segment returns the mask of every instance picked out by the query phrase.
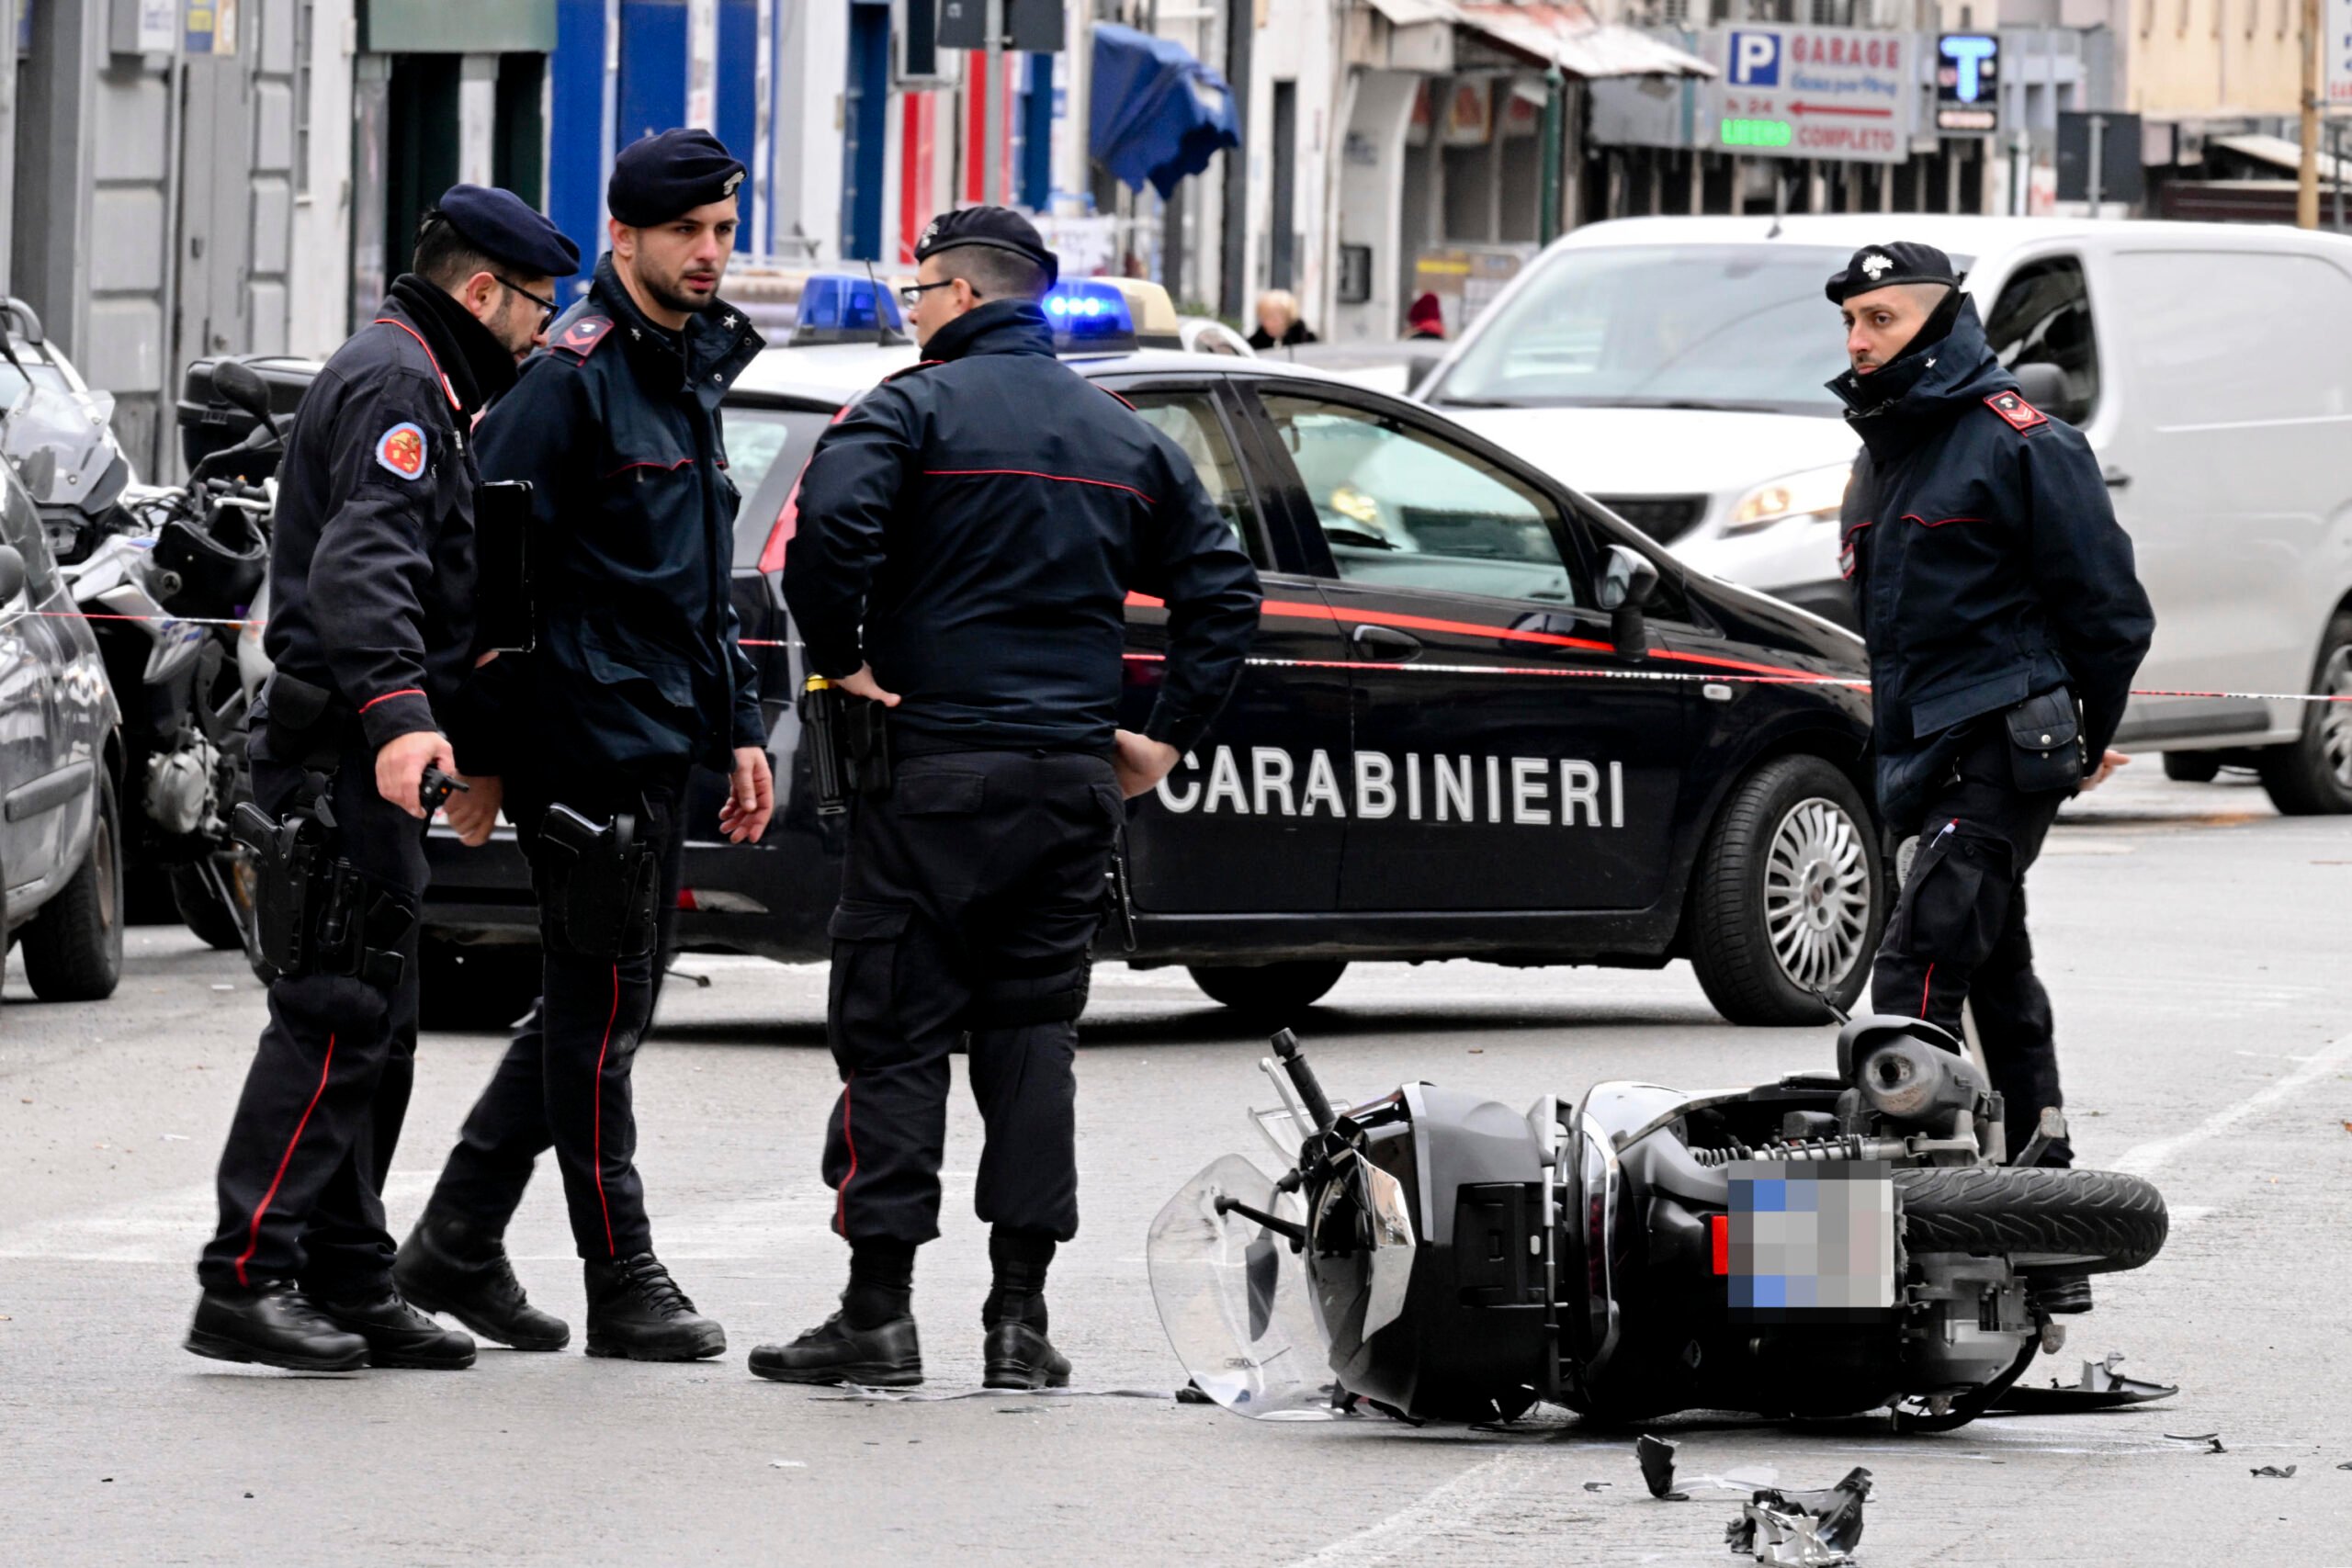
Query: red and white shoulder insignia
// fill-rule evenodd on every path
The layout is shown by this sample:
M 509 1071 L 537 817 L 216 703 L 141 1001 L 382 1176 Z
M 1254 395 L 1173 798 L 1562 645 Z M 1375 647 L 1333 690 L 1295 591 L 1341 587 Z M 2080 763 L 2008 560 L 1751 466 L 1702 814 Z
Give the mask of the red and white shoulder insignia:
M 405 422 L 390 427 L 379 440 L 373 456 L 379 464 L 400 478 L 412 480 L 419 478 L 425 468 L 427 453 L 425 434 L 419 424 Z
M 611 335 L 613 322 L 610 317 L 595 314 L 583 314 L 572 321 L 554 341 L 551 347 L 564 351 L 578 359 L 583 359 Z
M 2022 434 L 2049 423 L 2049 418 L 2024 400 L 2017 391 L 2009 390 L 1987 396 L 1983 401 L 2013 428 Z

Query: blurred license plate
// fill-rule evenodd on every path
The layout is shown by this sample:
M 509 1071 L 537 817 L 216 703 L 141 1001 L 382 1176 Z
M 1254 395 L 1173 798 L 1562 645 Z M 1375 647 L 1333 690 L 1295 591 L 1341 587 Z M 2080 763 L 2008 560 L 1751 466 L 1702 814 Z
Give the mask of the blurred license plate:
M 1885 1161 L 1778 1162 L 1743 1161 L 1729 1165 L 1730 1211 L 1717 1239 L 1717 1272 L 1725 1276 L 1732 1315 L 1756 1321 L 1811 1322 L 1878 1319 L 1895 1305 L 1895 1204 L 1891 1168 Z

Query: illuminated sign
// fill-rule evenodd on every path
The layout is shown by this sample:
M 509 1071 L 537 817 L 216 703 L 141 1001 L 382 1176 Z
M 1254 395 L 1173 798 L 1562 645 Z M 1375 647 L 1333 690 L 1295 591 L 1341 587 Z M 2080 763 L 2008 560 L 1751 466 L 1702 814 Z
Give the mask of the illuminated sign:
M 1998 130 L 2000 42 L 1996 36 L 1982 34 L 1946 34 L 1939 38 L 1936 68 L 1936 130 L 1946 136 L 1991 135 Z
M 1726 147 L 1760 148 L 1783 148 L 1792 145 L 1794 136 L 1794 126 L 1789 121 L 1762 119 L 1724 118 L 1720 127 L 1720 143 Z

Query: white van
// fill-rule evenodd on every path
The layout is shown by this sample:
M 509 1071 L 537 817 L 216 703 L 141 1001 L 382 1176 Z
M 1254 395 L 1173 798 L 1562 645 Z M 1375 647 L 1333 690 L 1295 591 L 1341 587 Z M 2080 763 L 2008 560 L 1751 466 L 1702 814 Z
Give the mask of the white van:
M 1495 301 L 1421 385 L 1420 397 L 1616 510 L 1699 569 L 1851 625 L 1851 605 L 1838 569 L 1837 513 L 1858 444 L 1826 383 L 1845 367 L 1842 329 L 1822 285 L 1860 245 L 1907 238 L 1940 246 L 1964 273 L 1996 350 L 2044 412 L 2081 426 L 2099 457 L 2157 613 L 2156 640 L 2136 684 L 2150 689 L 2352 694 L 2352 240 L 2278 227 L 1863 213 L 1860 215 L 1631 219 L 1585 227 L 1549 248 Z M 2352 705 L 2186 696 L 2134 700 L 2118 742 L 2130 750 L 2163 750 L 2174 777 L 2209 777 L 2224 761 L 2255 765 L 2283 811 L 2352 812 Z

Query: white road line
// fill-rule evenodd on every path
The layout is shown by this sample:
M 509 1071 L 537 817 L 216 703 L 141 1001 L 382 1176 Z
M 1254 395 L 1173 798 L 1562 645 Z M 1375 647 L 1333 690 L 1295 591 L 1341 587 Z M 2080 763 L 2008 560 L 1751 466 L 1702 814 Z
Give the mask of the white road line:
M 1544 1463 L 1544 1456 L 1533 1451 L 1508 1450 L 1476 1464 L 1408 1506 L 1317 1551 L 1295 1560 L 1287 1568 L 1351 1568 L 1379 1563 L 1396 1554 L 1408 1551 L 1434 1533 L 1454 1533 L 1464 1519 L 1481 1517 L 1482 1506 L 1509 1495 L 1529 1473 Z M 1556 1451 L 1560 1445 L 1545 1443 L 1544 1448 Z
M 2222 1135 L 2252 1116 L 2294 1095 L 2297 1091 L 2352 1064 L 2352 1035 L 2346 1035 L 2313 1055 L 2294 1070 L 2257 1092 L 2218 1111 L 2183 1133 L 2138 1145 L 2113 1162 L 2102 1162 L 2104 1168 L 2149 1178 L 2185 1152 Z

